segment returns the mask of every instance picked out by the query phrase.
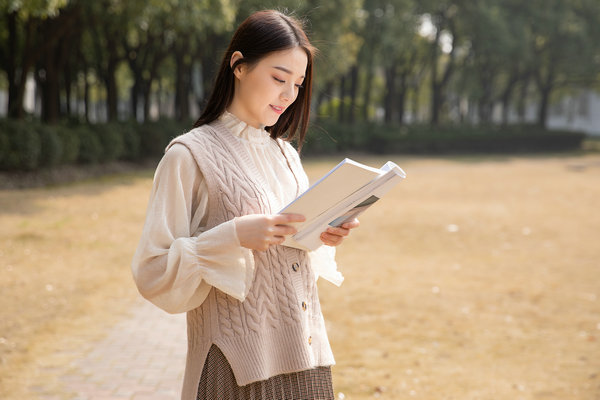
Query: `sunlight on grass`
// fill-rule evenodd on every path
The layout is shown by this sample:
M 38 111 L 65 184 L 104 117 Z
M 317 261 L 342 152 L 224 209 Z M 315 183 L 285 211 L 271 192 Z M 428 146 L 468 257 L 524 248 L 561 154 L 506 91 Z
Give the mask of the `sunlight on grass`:
M 451 159 L 396 157 L 392 159 L 406 171 L 408 178 L 361 217 L 361 225 L 338 251 L 338 261 L 346 279 L 340 288 L 320 281 L 321 301 L 337 363 L 333 370 L 336 393 L 342 399 L 592 399 L 600 397 L 600 250 L 599 243 L 600 156 Z M 52 366 L 70 362 L 68 348 L 89 345 L 127 312 L 138 297 L 128 269 L 142 226 L 151 184 L 151 172 L 41 189 L 0 191 L 0 287 L 2 291 L 0 314 L 0 399 L 34 398 L 27 389 L 36 384 L 57 385 Z M 313 180 L 339 162 L 338 158 L 306 161 L 307 171 Z M 357 156 L 356 160 L 380 166 L 386 159 Z

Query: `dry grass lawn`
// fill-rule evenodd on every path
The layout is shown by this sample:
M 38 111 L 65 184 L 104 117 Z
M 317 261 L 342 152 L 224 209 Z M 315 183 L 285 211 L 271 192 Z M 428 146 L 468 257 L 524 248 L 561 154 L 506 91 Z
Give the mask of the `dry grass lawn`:
M 590 155 L 440 159 L 397 157 L 391 158 L 404 168 L 409 178 L 361 218 L 362 225 L 339 251 L 338 260 L 346 278 L 341 288 L 321 282 L 321 300 L 337 362 L 333 380 L 340 399 L 557 399 L 600 400 L 600 154 Z M 128 267 L 141 229 L 151 182 L 151 172 L 123 175 L 51 188 L 0 191 L 0 399 L 29 399 L 28 386 L 45 377 L 41 372 L 59 348 L 95 339 L 132 304 L 136 296 Z M 308 173 L 315 179 L 339 160 L 327 159 L 306 162 Z M 361 161 L 382 165 L 383 159 L 357 157 Z

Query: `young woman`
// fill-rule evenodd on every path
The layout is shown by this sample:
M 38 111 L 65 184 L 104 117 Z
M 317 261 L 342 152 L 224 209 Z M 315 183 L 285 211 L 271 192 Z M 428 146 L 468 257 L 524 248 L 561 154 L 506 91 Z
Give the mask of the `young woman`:
M 338 285 L 343 281 L 334 261 L 334 249 L 359 221 L 354 221 L 338 228 L 329 228 L 320 236 L 325 246 L 311 253 L 280 245 L 286 236 L 296 233 L 291 223 L 303 221 L 302 215 L 278 214 L 280 210 L 309 186 L 297 152 L 288 142 L 295 138 L 301 147 L 309 119 L 314 50 L 297 20 L 276 11 L 262 11 L 252 15 L 239 26 L 225 54 L 207 105 L 193 130 L 172 140 L 157 168 L 142 236 L 132 264 L 134 278 L 141 295 L 170 313 L 187 312 L 188 351 L 182 399 L 334 399 L 330 367 L 334 362 L 319 304 L 316 279 L 320 276 Z

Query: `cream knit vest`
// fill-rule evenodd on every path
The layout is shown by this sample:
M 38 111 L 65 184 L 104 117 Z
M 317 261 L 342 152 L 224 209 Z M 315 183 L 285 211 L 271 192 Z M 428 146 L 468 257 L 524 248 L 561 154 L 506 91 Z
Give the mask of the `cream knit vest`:
M 254 251 L 255 274 L 251 288 L 245 300 L 241 302 L 213 287 L 201 306 L 187 313 L 188 349 L 182 396 L 184 400 L 196 399 L 198 385 L 206 356 L 212 344 L 217 345 L 226 357 L 240 386 L 281 374 L 334 364 L 334 360 L 328 340 L 320 308 L 315 279 L 306 252 L 283 246 L 272 246 L 265 252 Z M 167 148 L 178 142 L 188 148 L 202 172 L 208 188 L 208 229 L 235 217 L 255 213 L 277 213 L 270 206 L 269 198 L 273 196 L 240 140 L 225 128 L 221 122 L 216 121 L 175 138 Z M 297 176 L 301 171 L 292 171 Z

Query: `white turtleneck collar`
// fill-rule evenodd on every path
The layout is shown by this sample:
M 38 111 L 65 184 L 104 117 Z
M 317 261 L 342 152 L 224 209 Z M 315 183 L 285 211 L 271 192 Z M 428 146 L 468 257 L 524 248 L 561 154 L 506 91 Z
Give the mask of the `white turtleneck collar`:
M 256 128 L 249 125 L 230 112 L 225 111 L 219 119 L 235 136 L 248 141 L 254 144 L 267 144 L 270 140 L 270 134 L 263 128 Z

